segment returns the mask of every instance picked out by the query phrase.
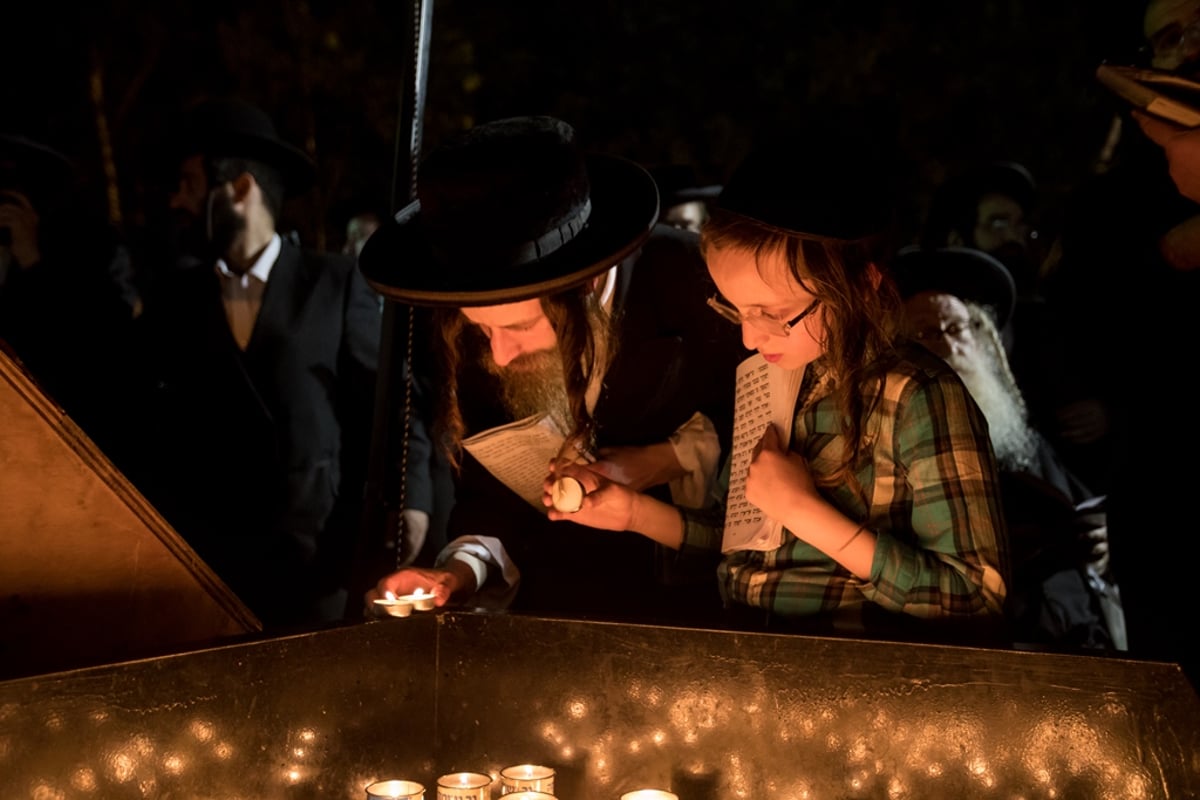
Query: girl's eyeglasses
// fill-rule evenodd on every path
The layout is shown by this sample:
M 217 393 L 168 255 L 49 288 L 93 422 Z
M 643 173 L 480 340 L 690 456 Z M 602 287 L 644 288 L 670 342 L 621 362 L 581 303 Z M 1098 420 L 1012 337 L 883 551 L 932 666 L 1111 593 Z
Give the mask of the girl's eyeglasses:
M 781 319 L 767 314 L 759 309 L 754 309 L 745 313 L 739 311 L 721 300 L 718 296 L 714 295 L 707 300 L 707 305 L 713 309 L 724 318 L 735 324 L 747 324 L 762 332 L 772 336 L 786 337 L 795 326 L 815 311 L 820 301 L 816 298 L 802 311 L 790 319 Z

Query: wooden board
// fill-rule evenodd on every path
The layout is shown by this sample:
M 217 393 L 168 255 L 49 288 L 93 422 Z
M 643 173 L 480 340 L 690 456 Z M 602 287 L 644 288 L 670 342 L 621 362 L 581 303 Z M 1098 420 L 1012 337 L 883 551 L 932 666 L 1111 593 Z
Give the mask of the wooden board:
M 13 357 L 0 346 L 0 576 L 0 679 L 170 652 L 232 636 L 261 631 L 259 621 L 91 441 L 36 384 Z

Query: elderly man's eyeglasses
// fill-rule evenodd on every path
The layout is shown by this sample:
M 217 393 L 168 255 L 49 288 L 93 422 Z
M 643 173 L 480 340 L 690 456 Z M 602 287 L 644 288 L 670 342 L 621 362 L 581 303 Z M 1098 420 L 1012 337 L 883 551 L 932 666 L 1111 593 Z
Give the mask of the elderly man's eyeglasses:
M 1196 48 L 1200 47 L 1200 14 L 1194 13 L 1189 19 L 1182 21 L 1174 21 L 1152 34 L 1149 41 L 1152 65 L 1161 69 L 1173 70 L 1179 67 Z
M 944 326 L 929 327 L 911 332 L 912 338 L 922 342 L 927 342 L 945 337 L 951 339 L 961 341 L 965 340 L 969 334 L 973 334 L 980 327 L 979 323 L 973 320 L 966 321 L 952 321 Z
M 724 318 L 735 324 L 747 324 L 762 332 L 772 336 L 786 337 L 794 327 L 815 311 L 820 301 L 816 298 L 802 311 L 790 319 L 780 319 L 755 308 L 743 313 L 721 300 L 718 296 L 714 295 L 707 300 L 707 304 Z

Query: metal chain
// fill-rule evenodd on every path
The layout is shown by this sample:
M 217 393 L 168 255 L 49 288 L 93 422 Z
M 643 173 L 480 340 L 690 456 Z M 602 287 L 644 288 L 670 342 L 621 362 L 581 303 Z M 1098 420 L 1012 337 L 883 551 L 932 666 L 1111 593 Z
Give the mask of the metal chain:
M 413 83 L 412 88 L 413 108 L 411 118 L 409 145 L 409 181 L 408 202 L 417 197 L 417 177 L 421 149 L 427 61 L 427 44 L 432 13 L 432 0 L 412 0 L 413 68 L 411 72 Z M 405 354 L 402 368 L 405 384 L 403 423 L 401 438 L 401 451 L 395 556 L 397 569 L 401 568 L 406 557 L 405 546 L 406 523 L 404 517 L 407 499 L 407 475 L 412 411 L 413 377 L 413 351 L 415 320 L 415 312 L 413 306 L 406 306 L 407 325 Z
M 404 414 L 401 441 L 401 467 L 399 479 L 399 490 L 396 550 L 396 569 L 402 568 L 405 557 L 405 541 L 406 525 L 403 512 L 405 508 L 407 487 L 407 471 L 409 456 L 409 440 L 411 425 L 413 381 L 412 368 L 414 332 L 414 310 L 410 305 L 407 309 L 407 324 L 405 360 L 402 366 L 405 381 Z

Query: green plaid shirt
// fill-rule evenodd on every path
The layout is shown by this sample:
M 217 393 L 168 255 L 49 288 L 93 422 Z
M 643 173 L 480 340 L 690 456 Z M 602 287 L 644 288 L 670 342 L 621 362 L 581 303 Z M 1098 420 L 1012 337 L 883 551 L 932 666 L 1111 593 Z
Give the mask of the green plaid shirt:
M 997 470 L 984 418 L 953 369 L 925 349 L 913 344 L 902 350 L 903 359 L 887 374 L 881 402 L 869 421 L 867 451 L 854 471 L 870 503 L 866 507 L 853 489 L 843 484 L 822 490 L 824 496 L 852 520 L 867 520 L 878 541 L 869 581 L 860 580 L 829 557 L 785 529 L 783 545 L 772 551 L 736 551 L 725 556 L 717 572 L 724 601 L 763 608 L 781 616 L 806 616 L 829 612 L 860 612 L 871 602 L 889 611 L 925 618 L 948 618 L 972 615 L 1002 616 L 1007 572 L 1006 533 L 1000 504 Z M 831 474 L 844 447 L 833 400 L 826 386 L 795 415 L 791 449 L 804 455 L 815 476 Z M 711 552 L 721 548 L 724 502 L 706 511 L 683 509 L 686 522 L 682 552 L 697 549 Z M 729 484 L 727 464 L 721 495 Z

